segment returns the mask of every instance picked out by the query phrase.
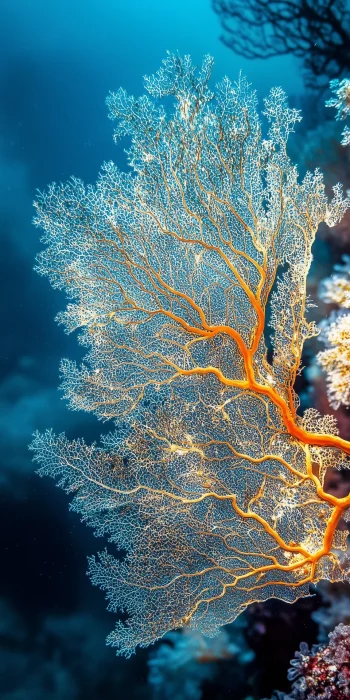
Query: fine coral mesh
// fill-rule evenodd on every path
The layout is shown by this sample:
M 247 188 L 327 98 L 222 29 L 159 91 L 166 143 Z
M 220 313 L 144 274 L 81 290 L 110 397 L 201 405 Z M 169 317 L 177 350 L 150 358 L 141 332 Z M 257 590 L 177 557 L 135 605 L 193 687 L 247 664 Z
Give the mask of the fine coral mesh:
M 112 419 L 116 426 L 99 447 L 52 434 L 36 435 L 32 446 L 43 473 L 59 478 L 59 484 L 74 494 L 72 506 L 99 535 L 106 534 L 120 554 L 105 551 L 89 562 L 91 579 L 106 591 L 110 609 L 124 611 L 126 620 L 118 622 L 108 641 L 126 655 L 184 624 L 211 636 L 217 634 L 220 626 L 233 620 L 252 602 L 277 597 L 289 602 L 309 593 L 309 581 L 325 578 L 337 580 L 345 577 L 338 555 L 345 547 L 345 537 L 333 535 L 346 504 L 322 491 L 323 470 L 344 460 L 350 446 L 339 438 L 335 424 L 312 411 L 300 419 L 294 387 L 304 342 L 318 331 L 307 319 L 306 278 L 311 261 L 311 247 L 320 221 L 334 226 L 348 206 L 337 185 L 332 202 L 327 202 L 321 172 L 307 173 L 301 183 L 286 151 L 287 138 L 301 116 L 288 106 L 282 89 L 273 89 L 265 102 L 262 126 L 255 93 L 242 75 L 234 85 L 226 77 L 213 92 L 208 85 L 212 64 L 210 57 L 197 70 L 188 58 L 168 55 L 157 75 L 145 78 L 146 96 L 136 99 L 121 90 L 107 98 L 111 117 L 117 124 L 114 138 L 129 137 L 129 173 L 121 173 L 113 163 L 105 163 L 96 186 L 86 187 L 76 178 L 65 185 L 52 185 L 38 198 L 36 223 L 44 230 L 45 249 L 38 257 L 37 270 L 69 295 L 68 309 L 57 316 L 68 332 L 78 329 L 80 343 L 88 349 L 82 367 L 65 359 L 62 363 L 63 391 L 73 409 L 91 411 L 103 420 Z M 264 339 L 266 303 L 270 302 L 273 360 L 269 363 Z

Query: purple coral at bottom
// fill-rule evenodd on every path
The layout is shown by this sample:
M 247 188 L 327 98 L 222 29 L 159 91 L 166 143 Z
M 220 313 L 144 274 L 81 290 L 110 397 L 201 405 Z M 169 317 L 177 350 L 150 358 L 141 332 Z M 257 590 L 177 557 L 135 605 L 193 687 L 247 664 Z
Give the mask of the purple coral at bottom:
M 339 624 L 329 636 L 328 646 L 322 645 L 313 646 L 310 651 L 305 642 L 300 644 L 300 651 L 295 652 L 295 658 L 291 662 L 291 667 L 288 673 L 288 680 L 293 681 L 291 693 L 287 694 L 276 692 L 274 696 L 275 700 L 345 700 L 350 697 L 350 625 Z

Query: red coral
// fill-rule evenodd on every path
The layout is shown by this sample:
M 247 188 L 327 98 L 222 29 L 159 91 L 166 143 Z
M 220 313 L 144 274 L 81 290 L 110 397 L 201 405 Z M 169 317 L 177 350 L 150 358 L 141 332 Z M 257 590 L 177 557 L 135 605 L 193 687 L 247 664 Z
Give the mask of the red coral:
M 295 657 L 291 663 L 291 667 L 288 673 L 288 679 L 293 682 L 291 695 L 283 697 L 299 700 L 344 700 L 350 697 L 350 627 L 340 623 L 329 636 L 329 642 L 328 646 L 321 645 L 315 646 L 310 650 L 305 642 L 300 645 L 300 651 L 296 652 Z

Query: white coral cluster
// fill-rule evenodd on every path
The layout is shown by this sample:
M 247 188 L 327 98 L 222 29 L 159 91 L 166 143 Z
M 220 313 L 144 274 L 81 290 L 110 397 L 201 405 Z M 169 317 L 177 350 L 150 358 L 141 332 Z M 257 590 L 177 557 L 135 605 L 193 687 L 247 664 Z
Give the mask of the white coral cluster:
M 350 79 L 344 79 L 340 81 L 337 79 L 330 81 L 330 87 L 335 96 L 331 98 L 326 102 L 326 106 L 330 107 L 334 107 L 337 109 L 336 120 L 343 120 L 349 117 L 350 113 Z M 346 125 L 342 133 L 342 145 L 346 146 L 350 144 L 350 129 Z
M 318 362 L 327 374 L 328 395 L 331 404 L 335 409 L 342 405 L 350 406 L 350 272 L 350 256 L 344 256 L 342 265 L 336 266 L 334 274 L 323 282 L 320 295 L 325 302 L 337 304 L 339 308 L 331 312 L 330 317 L 321 324 L 321 334 L 320 339 L 325 343 L 326 349 L 318 354 Z

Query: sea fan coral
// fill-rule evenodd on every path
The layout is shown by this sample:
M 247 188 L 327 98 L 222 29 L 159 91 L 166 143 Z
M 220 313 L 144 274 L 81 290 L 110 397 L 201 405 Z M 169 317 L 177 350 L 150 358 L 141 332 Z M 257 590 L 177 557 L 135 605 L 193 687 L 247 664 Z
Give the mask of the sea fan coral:
M 345 549 L 345 535 L 336 529 L 340 518 L 349 514 L 350 497 L 338 498 L 323 491 L 323 478 L 328 467 L 340 465 L 350 452 L 350 443 L 339 437 L 334 419 L 310 410 L 298 417 L 298 399 L 293 389 L 304 342 L 318 331 L 307 319 L 306 279 L 311 260 L 311 249 L 319 223 L 337 224 L 348 204 L 337 184 L 331 203 L 326 197 L 321 172 L 307 173 L 301 182 L 286 152 L 288 137 L 301 116 L 288 106 L 283 90 L 274 88 L 264 103 L 265 128 L 259 117 L 256 94 L 241 75 L 234 85 L 226 78 L 212 91 L 208 85 L 213 61 L 207 57 L 198 71 L 188 57 L 168 55 L 158 73 L 144 80 L 148 95 L 137 99 L 120 90 L 107 99 L 111 118 L 116 121 L 115 138 L 130 137 L 129 173 L 120 172 L 113 163 L 106 163 L 95 188 L 73 178 L 67 185 L 53 185 L 38 198 L 36 223 L 44 230 L 45 251 L 39 255 L 37 269 L 55 288 L 66 289 L 72 303 L 58 318 L 68 332 L 80 328 L 80 343 L 89 350 L 81 368 L 66 360 L 62 362 L 63 390 L 73 409 L 94 412 L 101 420 L 114 419 L 116 430 L 103 437 L 101 448 L 51 434 L 36 435 L 32 446 L 43 473 L 59 479 L 59 485 L 76 494 L 71 507 L 100 535 L 106 534 L 119 551 L 118 558 L 105 551 L 90 560 L 90 578 L 106 591 L 110 609 L 126 613 L 107 640 L 128 657 L 138 645 L 148 645 L 171 629 L 187 625 L 211 637 L 241 613 L 249 603 L 276 596 L 290 602 L 309 594 L 309 583 L 324 578 L 338 580 L 347 575 L 337 554 Z M 270 362 L 265 343 L 267 306 L 269 311 L 273 357 Z

